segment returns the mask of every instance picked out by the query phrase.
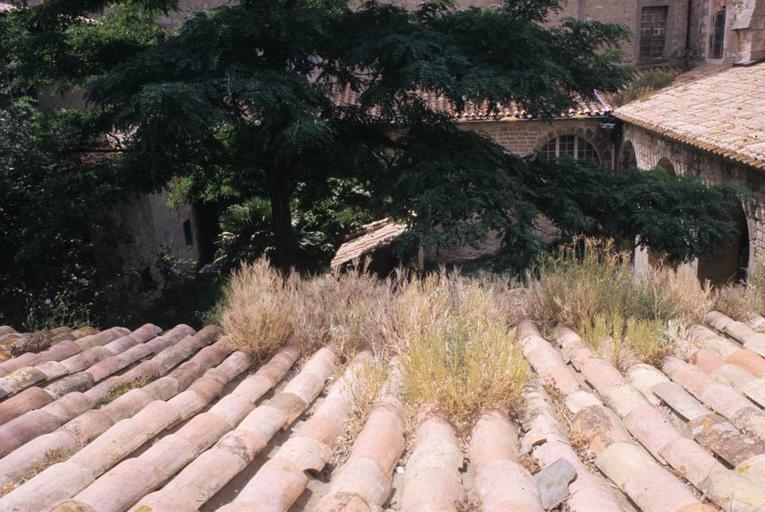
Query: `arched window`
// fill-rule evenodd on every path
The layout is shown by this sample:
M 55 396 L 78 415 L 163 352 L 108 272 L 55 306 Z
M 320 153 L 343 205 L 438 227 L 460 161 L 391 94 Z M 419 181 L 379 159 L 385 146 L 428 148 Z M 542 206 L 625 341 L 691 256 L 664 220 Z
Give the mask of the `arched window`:
M 562 157 L 570 157 L 578 160 L 589 161 L 599 165 L 600 160 L 594 147 L 583 138 L 573 135 L 562 135 L 551 140 L 542 147 L 539 152 L 539 157 L 543 160 L 553 160 Z

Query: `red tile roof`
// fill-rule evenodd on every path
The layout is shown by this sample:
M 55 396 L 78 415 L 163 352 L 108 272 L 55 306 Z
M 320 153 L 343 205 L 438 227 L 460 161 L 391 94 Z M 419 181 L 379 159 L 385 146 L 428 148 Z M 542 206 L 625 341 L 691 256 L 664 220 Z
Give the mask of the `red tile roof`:
M 633 102 L 616 109 L 614 115 L 625 122 L 636 125 L 669 138 L 750 166 L 765 169 L 765 78 L 765 62 L 747 67 L 703 66 L 677 77 L 672 85 L 655 93 L 646 100 Z
M 765 334 L 756 330 L 765 322 L 746 324 L 714 312 L 688 333 L 692 347 L 686 359 L 667 357 L 659 368 L 639 363 L 622 372 L 598 356 L 572 331 L 560 325 L 545 339 L 531 321 L 518 325 L 518 344 L 536 374 L 524 392 L 520 417 L 512 418 L 502 412 L 487 412 L 477 421 L 468 444 L 461 443 L 446 417 L 426 419 L 413 433 L 406 432 L 406 409 L 400 400 L 401 376 L 391 364 L 388 383 L 356 429 L 346 430 L 359 392 L 359 367 L 374 360 L 363 351 L 344 369 L 335 352 L 323 347 L 300 365 L 298 349 L 288 346 L 256 370 L 254 358 L 231 349 L 218 327 L 209 326 L 197 332 L 183 325 L 162 333 L 151 323 L 131 332 L 119 327 L 88 335 L 71 331 L 48 350 L 11 359 L 0 365 L 3 387 L 10 395 L 0 402 L 0 510 L 184 511 L 199 510 L 241 511 L 456 510 L 455 502 L 470 503 L 485 510 L 543 511 L 558 499 L 563 509 L 578 512 L 696 512 L 762 510 L 765 501 Z M 566 476 L 559 496 L 543 484 L 574 471 L 577 477 Z M 15 378 L 39 372 L 46 376 L 31 383 Z
M 406 230 L 406 226 L 389 218 L 385 218 L 368 224 L 361 227 L 357 232 L 350 235 L 337 251 L 330 264 L 332 269 L 336 269 L 341 267 L 345 264 L 359 259 L 363 256 L 388 245 Z
M 474 121 L 509 120 L 532 119 L 531 115 L 514 102 L 499 105 L 495 112 L 490 112 L 489 103 L 484 101 L 479 105 L 468 103 L 463 111 L 458 112 L 453 103 L 444 96 L 430 91 L 420 91 L 416 94 L 423 99 L 428 108 L 436 112 L 449 114 L 461 122 Z M 602 117 L 610 114 L 613 108 L 604 96 L 595 91 L 594 99 L 576 98 L 575 106 L 567 111 L 560 114 L 557 118 L 592 117 Z M 351 105 L 358 101 L 360 93 L 347 87 L 338 98 L 339 104 Z M 376 108 L 373 113 L 377 112 Z

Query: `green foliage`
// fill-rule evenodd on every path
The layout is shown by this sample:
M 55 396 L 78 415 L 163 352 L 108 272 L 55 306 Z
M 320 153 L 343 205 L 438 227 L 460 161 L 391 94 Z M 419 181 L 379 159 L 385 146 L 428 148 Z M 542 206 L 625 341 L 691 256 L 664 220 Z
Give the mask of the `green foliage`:
M 631 245 L 637 234 L 640 238 L 640 244 L 667 255 L 670 261 L 681 262 L 707 252 L 718 245 L 726 243 L 734 231 L 731 213 L 743 192 L 733 185 L 710 187 L 694 176 L 670 177 L 660 170 L 648 172 L 635 169 L 619 173 L 609 172 L 595 166 L 564 159 L 556 163 L 538 162 L 529 169 L 525 186 L 534 191 L 533 200 L 538 210 L 554 222 L 561 231 L 561 240 L 565 242 L 579 235 L 601 238 L 609 238 Z
M 297 190 L 293 205 L 293 228 L 296 236 L 297 254 L 305 271 L 316 272 L 328 265 L 336 249 L 342 242 L 345 234 L 358 228 L 361 224 L 373 220 L 364 206 L 368 201 L 368 195 L 354 185 L 354 180 L 329 179 L 324 184 L 329 190 L 319 190 L 315 187 L 302 186 Z M 218 248 L 215 258 L 216 266 L 225 276 L 244 262 L 253 261 L 263 256 L 273 258 L 275 251 L 275 243 L 272 228 L 271 206 L 267 198 L 253 197 L 240 203 L 233 204 L 225 209 L 220 218 L 220 234 L 217 242 Z
M 270 199 L 272 241 L 258 241 L 261 246 L 274 246 L 274 258 L 283 268 L 315 258 L 315 251 L 301 251 L 299 223 L 321 227 L 336 220 L 315 219 L 315 204 L 334 200 L 330 186 L 307 207 L 294 197 L 325 182 L 350 179 L 371 198 L 366 208 L 380 215 L 393 214 L 411 225 L 413 235 L 436 245 L 475 242 L 490 229 L 508 230 L 507 243 L 536 245 L 530 229 L 533 210 L 520 171 L 525 165 L 506 156 L 500 147 L 478 135 L 458 131 L 452 118 L 430 108 L 415 91 L 439 92 L 461 109 L 469 102 L 494 104 L 514 100 L 529 112 L 548 119 L 572 106 L 572 95 L 591 96 L 593 89 L 616 90 L 629 72 L 619 65 L 618 43 L 627 35 L 619 26 L 569 20 L 559 27 L 547 28 L 541 23 L 559 4 L 553 0 L 510 2 L 495 10 L 479 9 L 455 11 L 449 2 L 426 3 L 415 12 L 371 1 L 354 8 L 344 1 L 250 0 L 196 15 L 175 34 L 164 38 L 150 25 L 160 1 L 142 8 L 140 3 L 124 2 L 95 24 L 81 22 L 77 16 L 107 2 L 71 1 L 25 12 L 12 45 L 18 56 L 26 55 L 24 42 L 35 40 L 46 56 L 45 76 L 66 84 L 76 80 L 85 85 L 98 114 L 96 130 L 127 133 L 126 149 L 117 162 L 118 174 L 139 190 L 151 190 L 176 177 L 186 178 L 186 192 L 195 197 L 225 197 L 222 208 L 261 196 Z M 343 201 L 329 217 L 342 217 L 359 205 Z M 339 91 L 354 90 L 355 102 L 338 102 Z M 334 235 L 311 243 L 328 247 L 337 241 Z M 77 63 L 77 73 L 65 72 L 72 62 Z M 23 76 L 39 76 L 27 68 Z
M 33 8 L 18 8 L 0 18 L 3 44 L 7 50 L 5 68 L 13 87 L 28 92 L 39 90 L 41 86 L 53 85 L 60 89 L 66 89 L 80 85 L 88 78 L 104 73 L 127 58 L 164 39 L 164 31 L 157 22 L 158 11 L 155 6 L 148 6 L 149 2 L 126 2 L 109 6 L 114 2 L 72 2 L 55 0 L 45 2 Z M 97 21 L 90 17 L 104 7 Z
M 68 114 L 44 114 L 31 100 L 21 99 L 0 110 L 0 245 L 0 259 L 3 263 L 0 273 L 0 322 L 21 325 L 29 312 L 36 323 L 53 316 L 59 317 L 62 309 L 80 312 L 75 316 L 84 317 L 103 306 L 106 299 L 100 292 L 98 269 L 109 266 L 108 254 L 100 254 L 99 247 L 108 247 L 113 237 L 104 207 L 116 198 L 117 190 L 105 179 L 98 175 L 98 168 L 82 166 L 78 160 L 79 131 Z
M 494 106 L 513 101 L 532 115 L 548 120 L 571 107 L 575 96 L 591 97 L 595 89 L 616 93 L 631 74 L 622 64 L 618 46 L 628 35 L 622 26 L 570 20 L 551 28 L 543 22 L 561 3 L 556 0 L 509 0 L 495 9 L 455 10 L 449 1 L 427 2 L 413 12 L 371 0 L 358 5 L 342 0 L 249 0 L 197 14 L 171 35 L 156 26 L 157 14 L 173 5 L 165 1 L 56 0 L 9 15 L 6 32 L 14 87 L 75 84 L 86 89 L 93 115 L 88 126 L 93 136 L 122 133 L 124 149 L 113 161 L 115 176 L 137 191 L 149 191 L 176 181 L 175 200 L 203 201 L 223 214 L 224 233 L 218 254 L 226 266 L 267 253 L 281 268 L 317 269 L 346 232 L 365 217 L 391 215 L 409 226 L 409 238 L 435 247 L 478 243 L 491 229 L 503 233 L 503 250 L 495 265 L 515 269 L 527 266 L 542 245 L 533 228 L 539 212 L 556 221 L 565 240 L 578 233 L 627 239 L 639 235 L 642 242 L 681 259 L 703 252 L 719 242 L 730 225 L 725 209 L 734 194 L 726 190 L 708 189 L 690 177 L 668 182 L 652 174 L 614 175 L 573 162 L 545 163 L 517 158 L 481 134 L 459 130 L 453 117 L 426 104 L 422 92 L 440 94 L 460 112 L 470 103 Z M 103 9 L 103 16 L 93 22 L 84 16 Z
M 622 90 L 612 96 L 612 103 L 617 107 L 638 99 L 642 100 L 647 98 L 654 92 L 670 85 L 676 74 L 667 71 L 657 70 L 650 70 L 642 73 L 633 80 L 628 83 Z

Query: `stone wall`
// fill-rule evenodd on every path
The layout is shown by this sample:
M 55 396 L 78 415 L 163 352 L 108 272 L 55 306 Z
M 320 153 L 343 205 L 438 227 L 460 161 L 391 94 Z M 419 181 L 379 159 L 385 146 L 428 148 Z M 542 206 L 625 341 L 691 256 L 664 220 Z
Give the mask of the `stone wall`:
M 765 58 L 765 0 L 694 0 L 691 21 L 690 44 L 693 50 L 692 57 L 702 62 L 736 64 L 751 64 Z M 714 14 L 724 8 L 726 12 L 724 36 L 724 47 L 722 57 L 718 59 L 714 58 L 711 52 L 714 26 Z
M 639 51 L 640 17 L 642 7 L 664 6 L 668 7 L 667 40 L 665 50 L 665 60 L 654 64 L 677 62 L 686 58 L 686 44 L 687 22 L 689 14 L 687 1 L 669 0 L 563 0 L 561 10 L 550 17 L 547 23 L 551 26 L 558 25 L 565 18 L 592 20 L 608 23 L 622 24 L 630 31 L 631 37 L 622 47 L 627 62 L 636 63 Z M 462 8 L 475 6 L 490 7 L 502 4 L 500 0 L 457 0 L 458 7 Z M 412 8 L 422 3 L 422 0 L 389 0 L 394 4 Z
M 140 274 L 145 292 L 152 292 L 162 284 L 162 276 L 158 273 L 157 263 L 163 254 L 195 265 L 198 258 L 198 232 L 191 205 L 184 204 L 173 207 L 168 205 L 168 194 L 164 191 L 158 193 L 142 194 L 118 205 L 115 209 L 118 227 L 128 240 L 118 249 L 126 271 Z M 187 243 L 185 229 L 190 230 L 191 244 Z
M 610 139 L 610 133 L 599 126 L 605 119 L 593 117 L 581 117 L 577 118 L 555 120 L 550 123 L 542 121 L 524 120 L 466 122 L 459 123 L 462 129 L 478 132 L 490 137 L 509 151 L 520 156 L 527 156 L 536 152 L 546 143 L 556 137 L 563 135 L 576 135 L 592 144 L 598 154 L 601 164 L 606 168 L 611 168 L 613 148 Z
M 740 164 L 708 152 L 697 149 L 687 144 L 672 140 L 633 125 L 625 125 L 619 161 L 631 160 L 625 155 L 634 150 L 634 160 L 640 169 L 651 169 L 659 166 L 678 175 L 694 175 L 711 184 L 736 183 L 747 189 L 749 196 L 741 205 L 747 233 L 743 234 L 747 239 L 749 264 L 765 262 L 765 176 L 761 170 Z M 721 248 L 721 253 L 710 256 L 714 261 L 701 261 L 700 266 L 718 263 L 722 265 L 730 255 L 725 253 L 726 248 Z M 731 244 L 738 243 L 731 240 Z

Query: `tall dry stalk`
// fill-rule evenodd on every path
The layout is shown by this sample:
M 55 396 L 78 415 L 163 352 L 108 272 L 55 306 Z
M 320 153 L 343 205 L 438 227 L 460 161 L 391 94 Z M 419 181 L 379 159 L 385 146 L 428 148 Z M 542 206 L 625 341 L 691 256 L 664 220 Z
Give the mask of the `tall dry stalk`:
M 428 275 L 421 281 L 413 280 L 402 290 L 394 308 L 396 334 L 400 348 L 405 398 L 411 409 L 421 413 L 443 414 L 461 431 L 465 431 L 482 412 L 493 409 L 511 410 L 515 408 L 528 376 L 528 367 L 519 350 L 514 344 L 515 337 L 501 311 L 494 302 L 492 292 L 478 282 L 443 272 Z
M 266 259 L 262 258 L 250 264 L 244 264 L 232 274 L 225 292 L 220 317 L 222 326 L 229 337 L 229 343 L 237 350 L 245 351 L 261 359 L 271 356 L 289 340 L 295 329 L 294 321 L 296 308 L 299 298 L 299 280 L 296 276 L 287 278 L 271 267 Z
M 676 268 L 660 263 L 634 279 L 629 254 L 615 250 L 612 242 L 584 238 L 576 240 L 556 253 L 543 257 L 534 272 L 528 275 L 527 311 L 535 318 L 544 321 L 560 321 L 574 329 L 603 356 L 618 366 L 623 366 L 637 359 L 657 365 L 677 341 L 672 332 L 678 331 L 676 326 L 670 329 L 671 324 L 687 325 L 701 321 L 714 304 L 714 298 L 709 283 L 700 283 L 691 264 L 680 264 Z
M 650 319 L 664 321 L 675 319 L 688 324 L 702 322 L 705 315 L 712 307 L 714 303 L 714 296 L 709 282 L 703 282 L 698 279 L 695 268 L 687 263 L 681 264 L 674 268 L 662 263 L 650 267 L 637 279 L 632 283 L 627 302 L 627 310 L 631 316 L 641 319 Z
M 348 358 L 363 348 L 369 349 L 379 358 L 389 353 L 390 345 L 385 338 L 385 329 L 386 317 L 393 295 L 390 281 L 380 279 L 364 271 L 352 271 L 338 275 L 327 274 L 302 281 L 300 288 L 300 298 L 295 313 L 296 332 L 299 338 L 316 340 L 323 345 L 331 345 L 342 355 Z

